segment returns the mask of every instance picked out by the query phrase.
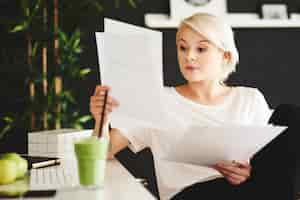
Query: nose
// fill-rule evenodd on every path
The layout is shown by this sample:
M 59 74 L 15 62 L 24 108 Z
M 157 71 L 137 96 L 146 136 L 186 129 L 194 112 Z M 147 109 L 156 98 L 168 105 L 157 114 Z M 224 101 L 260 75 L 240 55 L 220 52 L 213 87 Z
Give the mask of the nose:
M 187 54 L 186 59 L 190 62 L 191 62 L 195 61 L 197 57 L 195 52 L 193 50 L 189 50 Z

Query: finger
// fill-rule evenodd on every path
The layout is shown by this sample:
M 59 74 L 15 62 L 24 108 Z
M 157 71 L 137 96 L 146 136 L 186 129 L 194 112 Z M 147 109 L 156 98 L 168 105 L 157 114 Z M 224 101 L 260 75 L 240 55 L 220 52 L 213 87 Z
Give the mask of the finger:
M 102 111 L 103 107 L 104 102 L 92 102 L 90 105 L 90 109 L 101 109 Z M 111 110 L 117 107 L 116 105 L 110 104 L 106 104 L 105 109 L 109 108 Z
M 219 161 L 216 165 L 219 166 L 230 166 L 234 165 L 233 161 L 223 160 Z
M 228 165 L 218 164 L 218 168 L 222 170 L 223 171 L 227 171 L 227 172 L 236 174 L 248 177 L 249 175 L 250 177 L 250 170 L 247 168 L 239 168 L 238 166 L 232 165 Z
M 238 174 L 232 173 L 228 171 L 224 170 L 221 170 L 222 173 L 225 177 L 237 180 L 243 180 L 247 178 L 243 176 Z
M 95 111 L 91 112 L 93 116 L 95 119 L 95 120 L 99 120 L 101 117 L 102 111 L 98 110 L 93 110 Z M 112 112 L 105 111 L 104 116 L 104 120 L 109 117 L 107 116 Z
M 104 102 L 105 98 L 105 96 L 103 95 L 99 96 L 91 96 L 90 101 L 93 102 Z M 119 106 L 119 102 L 110 96 L 108 96 L 107 99 L 107 103 L 109 104 L 113 104 L 115 106 Z
M 105 110 L 106 112 L 111 113 L 113 109 L 113 107 L 111 106 L 107 106 Z
M 234 185 L 238 185 L 247 180 L 247 178 L 246 177 L 238 176 L 227 173 L 223 171 L 219 171 L 225 178 L 227 181 Z
M 236 162 L 240 168 L 251 168 L 251 166 L 249 162 L 247 161 L 243 161 L 245 162 Z
M 91 114 L 92 113 L 93 113 L 101 115 L 103 110 L 102 106 L 94 106 L 96 105 L 90 107 Z M 106 106 L 105 111 L 105 113 L 111 113 L 113 111 L 114 107 L 115 106 L 108 106 L 110 105 Z
M 217 164 L 213 165 L 210 165 L 210 167 L 216 170 L 218 170 L 218 168 Z
M 245 176 L 248 177 L 249 175 L 249 170 L 245 168 L 239 168 L 235 166 L 228 166 L 224 167 L 220 167 L 221 170 L 226 171 L 233 174 L 233 173 L 239 175 Z
M 234 185 L 239 185 L 245 181 L 246 180 L 238 180 L 231 177 L 229 177 L 225 179 L 231 184 Z
M 119 106 L 119 102 L 115 99 L 113 97 L 109 96 L 108 101 L 110 103 L 116 106 Z
M 223 160 L 218 163 L 219 164 L 226 165 L 233 166 L 231 165 L 236 165 L 238 162 L 235 160 Z
M 97 85 L 94 92 L 94 95 L 100 95 L 102 91 L 103 92 L 107 90 L 108 92 L 110 89 L 110 87 L 106 85 Z
M 229 166 L 243 168 L 251 168 L 251 166 L 249 162 L 247 161 L 237 161 L 234 160 L 230 161 L 221 161 L 218 163 L 216 164 L 219 166 Z
M 119 104 L 119 102 L 117 100 L 110 96 L 108 96 L 107 99 L 107 103 L 112 104 L 118 106 Z M 105 100 L 105 96 L 103 95 L 101 96 L 97 96 L 96 100 L 99 101 L 104 101 Z
M 90 102 L 104 102 L 105 98 L 104 94 L 103 96 L 91 96 L 90 98 Z M 115 104 L 118 103 L 118 102 L 111 98 L 107 97 L 107 103 L 111 103 Z

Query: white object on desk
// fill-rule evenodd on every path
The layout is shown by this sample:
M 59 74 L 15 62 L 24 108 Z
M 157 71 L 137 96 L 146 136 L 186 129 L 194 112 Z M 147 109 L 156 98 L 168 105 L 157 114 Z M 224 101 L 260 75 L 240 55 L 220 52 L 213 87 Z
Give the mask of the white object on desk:
M 58 130 L 52 130 L 46 131 L 32 132 L 28 133 L 28 154 L 34 156 L 43 156 L 58 157 L 63 159 L 66 158 L 75 159 L 74 152 L 74 142 L 81 138 L 91 136 L 93 130 L 87 130 L 65 129 L 60 129 Z

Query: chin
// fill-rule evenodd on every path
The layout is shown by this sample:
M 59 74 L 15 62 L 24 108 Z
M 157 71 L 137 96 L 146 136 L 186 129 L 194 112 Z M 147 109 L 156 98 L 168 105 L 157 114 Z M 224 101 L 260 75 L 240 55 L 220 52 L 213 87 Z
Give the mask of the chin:
M 198 76 L 200 75 L 196 76 L 198 75 L 186 75 L 184 76 L 185 80 L 188 80 L 186 81 L 191 83 L 194 82 L 201 82 L 205 80 L 206 79 L 202 76 Z

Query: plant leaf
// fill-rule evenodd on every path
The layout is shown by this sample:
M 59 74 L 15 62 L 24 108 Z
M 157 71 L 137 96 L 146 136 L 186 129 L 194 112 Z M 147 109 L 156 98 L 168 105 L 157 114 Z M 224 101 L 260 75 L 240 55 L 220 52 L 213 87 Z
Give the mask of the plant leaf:
M 85 69 L 81 69 L 79 73 L 80 75 L 80 77 L 84 77 L 85 76 L 91 72 L 91 69 L 89 68 L 83 68 Z
M 133 1 L 135 0 L 128 0 L 128 3 L 134 8 L 136 8 L 137 7 L 135 2 Z
M 5 134 L 13 128 L 13 124 L 15 120 L 15 119 L 14 117 L 6 116 L 1 119 L 5 122 L 6 122 L 6 126 L 0 131 L 0 140 L 3 136 L 4 137 Z
M 8 123 L 13 123 L 14 119 L 11 117 L 5 116 L 7 117 L 3 117 L 3 120 Z
M 92 116 L 90 115 L 85 115 L 83 116 L 76 120 L 81 123 L 85 123 L 91 120 L 92 118 Z
M 78 48 L 78 47 L 80 43 L 80 37 L 78 38 L 76 38 L 72 46 L 73 46 L 74 49 Z
M 12 129 L 12 126 L 10 125 L 8 125 L 4 127 L 0 133 L 0 140 L 3 138 L 6 133 Z
M 37 52 L 38 46 L 39 45 L 38 42 L 34 42 L 32 52 L 32 56 L 35 57 Z
M 64 46 L 67 42 L 67 36 L 64 32 L 59 29 L 57 31 L 59 38 L 63 43 L 60 45 Z
M 27 27 L 27 23 L 25 22 L 22 23 L 17 25 L 11 30 L 9 32 L 13 33 L 25 30 Z
M 83 129 L 83 126 L 79 124 L 74 124 L 73 128 L 74 127 L 76 129 Z
M 41 5 L 41 0 L 37 0 L 37 1 L 33 9 L 32 14 L 34 17 L 35 15 L 38 11 Z
M 21 0 L 21 5 L 24 15 L 24 16 L 28 17 L 30 14 L 30 8 L 29 7 L 28 0 Z
M 66 91 L 65 90 L 64 95 L 66 98 L 66 99 L 70 101 L 70 102 L 75 104 L 76 102 L 76 101 L 71 92 L 72 91 Z
M 94 5 L 97 11 L 99 12 L 103 12 L 104 8 L 103 7 L 100 3 L 96 2 L 94 2 Z

